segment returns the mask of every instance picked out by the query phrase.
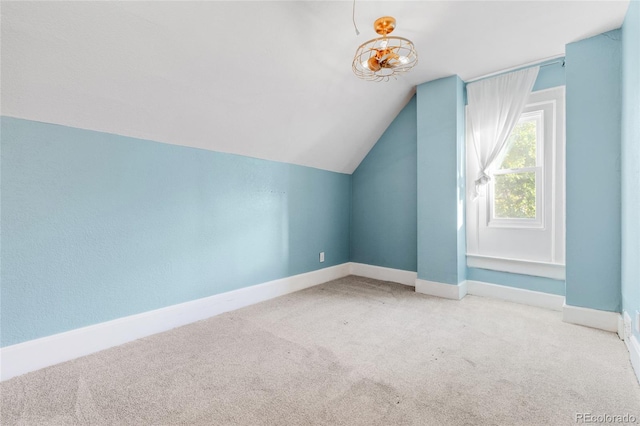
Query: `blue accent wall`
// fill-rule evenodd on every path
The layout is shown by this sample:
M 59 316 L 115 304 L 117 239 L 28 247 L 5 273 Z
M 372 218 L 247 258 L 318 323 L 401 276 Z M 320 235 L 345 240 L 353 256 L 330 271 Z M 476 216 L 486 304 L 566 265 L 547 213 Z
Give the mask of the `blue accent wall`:
M 418 278 L 436 282 L 456 285 L 466 278 L 464 210 L 464 84 L 457 75 L 421 84 L 417 90 L 417 151 L 418 265 Z
M 417 248 L 416 171 L 417 167 L 416 158 L 416 100 L 415 95 L 394 120 L 355 171 L 352 176 L 351 261 L 366 264 L 411 271 L 417 271 Z
M 349 224 L 350 176 L 322 170 L 130 138 L 115 135 L 11 118 L 1 117 L 1 282 L 1 347 L 129 315 L 135 314 L 349 261 Z M 319 263 L 319 251 L 325 251 L 326 263 Z
M 615 312 L 619 312 L 621 307 L 621 210 L 620 181 L 621 99 L 621 52 L 620 31 L 616 30 L 567 45 L 566 50 L 566 125 L 566 303 L 570 305 Z
M 633 319 L 635 312 L 640 311 L 640 1 L 631 1 L 622 29 L 622 164 L 622 194 L 622 220 L 621 224 L 622 234 L 622 297 L 623 308 Z M 634 330 L 636 337 L 640 340 L 640 333 Z

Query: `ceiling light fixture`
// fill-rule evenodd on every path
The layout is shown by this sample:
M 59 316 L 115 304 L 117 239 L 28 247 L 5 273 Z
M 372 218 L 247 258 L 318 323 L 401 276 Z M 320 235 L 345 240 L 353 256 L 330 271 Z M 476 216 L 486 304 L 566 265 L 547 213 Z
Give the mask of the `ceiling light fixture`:
M 382 36 L 368 41 L 357 49 L 352 66 L 354 72 L 359 78 L 370 81 L 388 81 L 391 77 L 395 79 L 398 74 L 406 72 L 413 68 L 417 63 L 417 53 L 412 42 L 404 37 L 388 36 L 395 28 L 396 24 L 395 18 L 388 16 L 377 19 L 374 23 L 374 30 Z

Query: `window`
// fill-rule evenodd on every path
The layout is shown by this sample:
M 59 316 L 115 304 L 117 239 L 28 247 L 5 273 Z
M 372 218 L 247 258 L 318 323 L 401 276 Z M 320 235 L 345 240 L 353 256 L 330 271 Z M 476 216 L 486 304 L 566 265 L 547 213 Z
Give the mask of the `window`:
M 529 226 L 538 227 L 542 226 L 542 214 L 543 208 L 542 189 L 544 158 L 544 150 L 543 109 L 523 114 L 511 134 L 500 156 L 496 161 L 498 165 L 491 173 L 492 177 L 488 195 L 490 199 L 490 226 Z
M 484 194 L 475 200 L 469 197 L 467 201 L 467 266 L 487 269 L 564 279 L 564 118 L 564 86 L 531 93 L 527 105 L 489 173 L 490 181 Z M 468 132 L 467 139 L 467 188 L 474 188 L 474 180 L 478 175 L 479 169 Z

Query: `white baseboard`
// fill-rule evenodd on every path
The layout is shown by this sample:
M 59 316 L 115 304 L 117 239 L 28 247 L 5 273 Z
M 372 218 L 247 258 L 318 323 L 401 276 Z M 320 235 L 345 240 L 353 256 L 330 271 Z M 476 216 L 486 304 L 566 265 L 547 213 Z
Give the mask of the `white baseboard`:
M 494 298 L 521 304 L 549 309 L 557 311 L 562 311 L 565 299 L 564 296 L 534 291 L 512 287 L 471 280 L 467 280 L 467 293 L 471 295 Z
M 621 317 L 619 328 L 620 328 L 619 335 L 621 339 L 623 339 L 630 355 L 630 361 L 639 383 L 640 383 L 640 343 L 633 333 L 634 324 L 628 311 L 624 311 Z
M 10 378 L 126 343 L 138 339 L 267 300 L 349 275 L 349 262 L 339 265 L 276 280 L 204 298 L 73 330 L 5 347 L 0 349 L 0 380 L 4 381 Z
M 351 262 L 350 265 L 350 274 L 376 279 L 383 281 L 389 281 L 407 285 L 414 286 L 417 278 L 417 273 L 415 272 L 390 268 L 364 264 Z
M 564 304 L 562 311 L 563 313 L 563 320 L 564 322 L 576 324 L 612 332 L 618 332 L 620 313 L 614 312 L 604 311 Z
M 634 334 L 629 337 L 629 338 L 625 339 L 625 343 L 629 351 L 630 355 L 630 360 L 635 373 L 637 378 L 640 384 L 640 343 Z
M 438 297 L 457 300 L 461 300 L 467 293 L 467 282 L 464 281 L 456 285 L 452 284 L 447 284 L 419 279 L 415 279 L 415 291 L 419 293 L 425 294 Z

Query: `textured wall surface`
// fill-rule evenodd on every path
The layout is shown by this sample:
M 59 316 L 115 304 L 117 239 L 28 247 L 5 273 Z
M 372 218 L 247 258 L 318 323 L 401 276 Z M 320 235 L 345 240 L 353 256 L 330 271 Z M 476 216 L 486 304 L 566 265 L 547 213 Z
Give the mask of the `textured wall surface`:
M 417 245 L 416 196 L 416 99 L 414 96 L 392 123 L 355 171 L 352 176 L 351 261 L 403 270 L 417 271 L 416 243 Z
M 61 126 L 3 117 L 1 123 L 1 206 L 1 308 L 2 346 L 8 345 L 313 270 L 349 261 L 349 222 L 350 176 L 316 169 L 165 144 Z M 326 263 L 318 263 L 319 251 L 325 251 Z
M 566 304 L 602 310 L 619 312 L 621 307 L 620 267 L 621 241 L 620 179 L 621 103 L 621 52 L 620 31 L 616 30 L 567 45 L 566 50 L 566 98 L 567 102 L 566 183 Z
M 448 284 L 457 284 L 465 279 L 466 270 L 464 236 L 465 231 L 464 224 L 464 106 L 463 83 L 457 75 L 421 84 L 417 90 L 417 159 L 418 257 L 418 278 Z
M 622 224 L 622 289 L 623 309 L 633 317 L 635 311 L 640 311 L 640 1 L 631 1 L 622 29 L 622 102 Z M 640 333 L 636 330 L 636 335 L 640 340 Z

